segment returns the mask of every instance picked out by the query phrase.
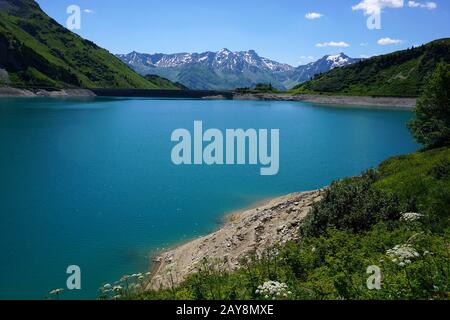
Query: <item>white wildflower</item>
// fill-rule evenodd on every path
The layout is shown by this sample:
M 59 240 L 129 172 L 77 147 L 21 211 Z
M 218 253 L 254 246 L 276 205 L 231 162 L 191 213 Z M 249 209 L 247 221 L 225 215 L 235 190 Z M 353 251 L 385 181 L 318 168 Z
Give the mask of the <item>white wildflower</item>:
M 413 259 L 418 257 L 420 256 L 418 252 L 410 245 L 409 244 L 406 244 L 402 245 L 397 245 L 393 248 L 388 250 L 386 253 L 389 258 L 391 258 L 392 262 L 396 263 L 400 266 L 404 266 L 411 263 Z
M 400 220 L 409 222 L 414 221 L 416 221 L 422 218 L 423 216 L 423 214 L 411 212 L 407 213 L 402 213 L 401 218 Z
M 283 297 L 287 298 L 288 296 L 292 294 L 289 290 L 288 292 L 288 286 L 284 283 L 282 283 L 274 281 L 267 281 L 262 285 L 258 286 L 258 289 L 255 293 L 261 296 L 264 296 L 265 299 L 275 299 L 278 297 Z

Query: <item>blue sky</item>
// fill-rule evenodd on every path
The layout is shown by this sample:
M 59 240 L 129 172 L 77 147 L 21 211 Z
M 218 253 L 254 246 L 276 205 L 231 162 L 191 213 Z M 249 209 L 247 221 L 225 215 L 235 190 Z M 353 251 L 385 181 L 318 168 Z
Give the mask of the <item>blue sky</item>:
M 166 53 L 216 51 L 224 47 L 234 51 L 254 49 L 261 56 L 293 65 L 304 64 L 328 54 L 343 52 L 353 57 L 363 57 L 390 52 L 428 42 L 437 38 L 450 37 L 450 0 L 421 1 L 391 0 L 231 0 L 224 1 L 208 0 L 110 0 L 37 0 L 42 8 L 53 18 L 64 25 L 68 15 L 65 11 L 69 5 L 76 4 L 82 9 L 81 28 L 77 33 L 114 53 L 127 53 L 133 51 L 149 53 L 161 52 Z M 368 15 L 378 8 L 381 9 L 381 29 L 373 30 L 368 29 L 366 22 Z

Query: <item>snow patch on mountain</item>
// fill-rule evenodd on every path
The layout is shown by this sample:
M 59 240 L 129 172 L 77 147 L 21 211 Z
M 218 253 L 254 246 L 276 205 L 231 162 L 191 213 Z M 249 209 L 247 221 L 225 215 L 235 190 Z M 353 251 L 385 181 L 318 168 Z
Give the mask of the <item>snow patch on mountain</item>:
M 330 55 L 325 59 L 330 62 L 331 62 L 331 69 L 333 69 L 337 67 L 341 67 L 346 65 L 350 63 L 349 62 L 350 58 L 345 55 L 346 54 L 341 53 L 340 54 L 334 55 Z

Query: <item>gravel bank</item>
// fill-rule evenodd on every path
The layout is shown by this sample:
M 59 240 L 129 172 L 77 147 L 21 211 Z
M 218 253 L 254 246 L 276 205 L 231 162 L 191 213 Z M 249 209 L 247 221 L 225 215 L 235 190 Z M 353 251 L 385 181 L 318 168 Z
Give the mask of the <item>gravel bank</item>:
M 238 268 L 240 259 L 253 253 L 260 254 L 266 249 L 298 238 L 298 229 L 300 222 L 309 211 L 312 204 L 321 199 L 321 191 L 313 191 L 309 192 L 296 193 L 266 201 L 256 207 L 231 214 L 224 226 L 215 232 L 187 243 L 161 254 L 155 261 L 158 265 L 155 269 L 147 289 L 158 289 L 162 287 L 170 287 L 171 283 L 176 284 L 182 282 L 190 274 L 196 271 L 196 266 L 205 258 L 217 261 L 218 267 L 230 270 Z
M 269 101 L 299 101 L 323 104 L 329 104 L 345 106 L 360 106 L 369 107 L 390 108 L 413 109 L 416 104 L 416 99 L 414 98 L 377 97 L 355 96 L 338 96 L 320 95 L 298 94 L 278 94 L 262 93 L 260 94 L 234 94 L 233 98 L 236 100 L 246 100 Z

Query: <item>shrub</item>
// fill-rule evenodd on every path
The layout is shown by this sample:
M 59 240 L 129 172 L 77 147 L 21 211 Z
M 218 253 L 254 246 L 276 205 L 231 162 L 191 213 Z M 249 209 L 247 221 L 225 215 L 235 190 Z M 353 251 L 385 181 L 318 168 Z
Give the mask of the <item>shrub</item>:
M 368 171 L 360 177 L 350 178 L 335 182 L 330 187 L 325 193 L 323 200 L 314 205 L 311 211 L 304 220 L 301 226 L 300 231 L 303 236 L 318 236 L 324 233 L 328 227 L 333 227 L 339 229 L 347 229 L 356 232 L 361 232 L 367 230 L 379 221 L 396 220 L 400 218 L 400 210 L 398 201 L 396 197 L 390 194 L 374 188 L 373 185 L 377 178 L 375 171 Z
M 418 100 L 415 110 L 416 118 L 410 121 L 408 125 L 417 141 L 427 147 L 438 147 L 450 144 L 450 65 L 442 63 L 437 66 L 435 72 L 428 77 L 422 93 Z

